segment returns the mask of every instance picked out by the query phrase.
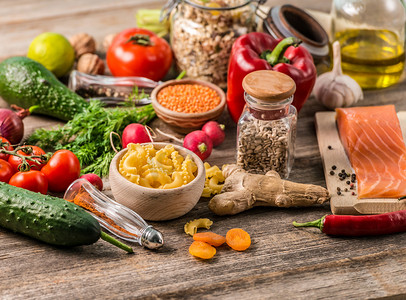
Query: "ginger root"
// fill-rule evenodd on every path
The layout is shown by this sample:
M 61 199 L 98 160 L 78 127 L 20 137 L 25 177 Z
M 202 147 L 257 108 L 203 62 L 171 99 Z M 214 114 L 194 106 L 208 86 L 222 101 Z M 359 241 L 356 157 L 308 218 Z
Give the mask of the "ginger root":
M 223 173 L 226 178 L 224 186 L 220 194 L 214 196 L 209 203 L 209 207 L 216 215 L 233 215 L 244 211 L 256 206 L 293 207 L 299 207 L 310 206 L 316 204 L 321 204 L 330 200 L 330 195 L 327 189 L 317 185 L 296 183 L 286 180 L 282 180 L 277 172 L 271 171 L 264 175 L 246 173 L 242 168 L 232 165 L 227 165 L 223 167 Z

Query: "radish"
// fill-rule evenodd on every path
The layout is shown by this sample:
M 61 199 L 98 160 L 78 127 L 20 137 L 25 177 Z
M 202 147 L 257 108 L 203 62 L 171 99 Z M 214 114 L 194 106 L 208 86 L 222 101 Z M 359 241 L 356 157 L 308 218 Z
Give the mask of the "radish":
M 204 131 L 200 130 L 196 130 L 186 135 L 183 142 L 183 147 L 190 150 L 196 154 L 200 159 L 204 160 L 209 157 L 212 151 L 213 144 L 211 140 L 207 134 Z
M 102 191 L 103 189 L 103 184 L 102 180 L 97 174 L 90 173 L 86 174 L 79 177 L 87 180 L 94 186 L 99 190 Z
M 225 139 L 225 125 L 223 124 L 219 124 L 218 122 L 214 121 L 209 121 L 202 127 L 202 131 L 204 131 L 209 137 L 212 141 L 214 147 L 215 147 L 221 144 Z
M 147 143 L 152 142 L 152 141 L 144 125 L 136 123 L 132 123 L 132 124 L 127 125 L 124 130 L 122 136 L 122 148 L 126 148 L 129 143 Z

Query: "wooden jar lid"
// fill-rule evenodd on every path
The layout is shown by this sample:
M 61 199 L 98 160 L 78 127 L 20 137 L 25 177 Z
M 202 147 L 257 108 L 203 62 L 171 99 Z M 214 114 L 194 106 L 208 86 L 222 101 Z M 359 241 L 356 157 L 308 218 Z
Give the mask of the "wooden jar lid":
M 280 72 L 268 70 L 260 70 L 249 73 L 245 76 L 243 80 L 242 85 L 245 91 L 251 96 L 260 100 L 272 102 L 276 101 L 280 101 L 288 98 L 293 95 L 296 89 L 296 85 L 293 79 L 287 75 Z

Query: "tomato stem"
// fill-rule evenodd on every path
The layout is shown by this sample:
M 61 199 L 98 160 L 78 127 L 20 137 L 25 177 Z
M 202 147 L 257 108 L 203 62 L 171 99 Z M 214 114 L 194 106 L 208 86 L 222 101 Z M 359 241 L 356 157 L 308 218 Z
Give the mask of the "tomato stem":
M 4 147 L 9 145 L 9 143 L 5 142 L 0 142 L 0 153 L 11 155 L 18 157 L 22 160 L 22 163 L 18 166 L 18 170 L 21 171 L 29 171 L 31 167 L 27 161 L 27 160 L 30 161 L 34 162 L 39 165 L 43 163 L 47 163 L 50 158 L 52 155 L 52 153 L 48 153 L 43 155 L 29 155 L 33 152 L 32 147 L 28 146 L 19 146 L 14 149 L 15 150 L 10 151 L 5 149 Z M 17 152 L 21 150 L 29 156 L 22 155 Z M 38 160 L 34 158 L 38 158 L 40 160 Z
M 136 34 L 132 36 L 131 36 L 127 43 L 131 42 L 136 45 L 147 46 L 152 46 L 153 44 L 151 40 L 149 35 L 143 34 Z

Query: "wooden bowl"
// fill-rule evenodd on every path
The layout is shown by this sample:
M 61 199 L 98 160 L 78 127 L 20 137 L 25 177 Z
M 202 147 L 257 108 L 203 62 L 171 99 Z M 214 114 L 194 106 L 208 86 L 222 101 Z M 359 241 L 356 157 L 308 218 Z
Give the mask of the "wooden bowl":
M 173 145 L 176 150 L 183 156 L 190 155 L 197 166 L 197 174 L 195 179 L 186 185 L 172 189 L 156 189 L 144 187 L 131 182 L 119 173 L 118 168 L 120 160 L 127 151 L 126 148 L 117 153 L 110 164 L 109 179 L 113 195 L 117 202 L 124 205 L 133 210 L 146 220 L 155 221 L 160 221 L 173 219 L 181 216 L 189 212 L 196 204 L 199 200 L 203 191 L 205 180 L 205 169 L 202 160 L 195 154 L 189 150 L 177 145 Z M 161 149 L 170 143 L 154 143 L 155 149 Z
M 158 117 L 170 126 L 174 131 L 181 133 L 188 133 L 194 130 L 199 129 L 207 122 L 211 120 L 215 120 L 221 116 L 226 104 L 226 97 L 223 90 L 214 84 L 202 80 L 184 79 L 179 80 L 174 80 L 168 81 L 154 88 L 151 94 L 152 104 Z M 215 90 L 220 97 L 220 104 L 213 109 L 203 113 L 186 113 L 173 111 L 163 106 L 158 102 L 157 97 L 158 93 L 164 88 L 171 85 L 176 85 L 178 84 L 199 84 Z

